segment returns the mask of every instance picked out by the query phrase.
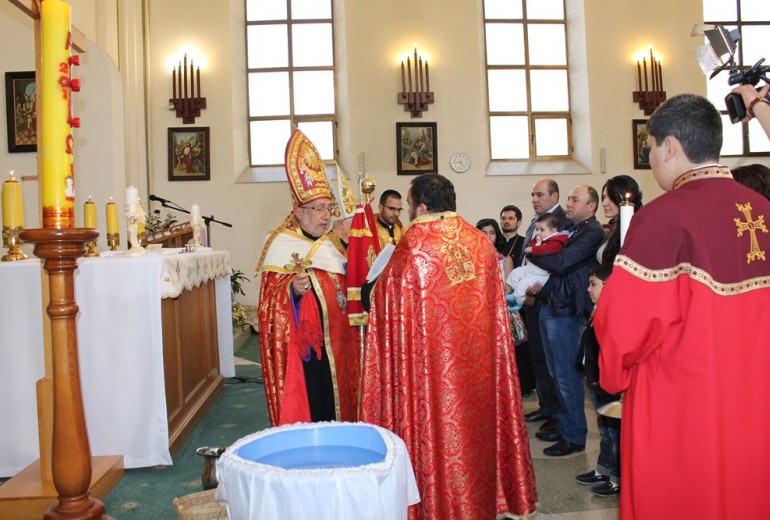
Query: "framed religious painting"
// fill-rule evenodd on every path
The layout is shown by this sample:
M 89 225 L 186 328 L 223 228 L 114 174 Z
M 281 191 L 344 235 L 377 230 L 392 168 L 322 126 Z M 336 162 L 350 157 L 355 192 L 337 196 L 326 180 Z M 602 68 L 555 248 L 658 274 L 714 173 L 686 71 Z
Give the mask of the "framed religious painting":
M 632 120 L 633 146 L 633 153 L 634 169 L 651 169 L 649 158 L 650 150 L 647 144 L 648 131 L 647 130 L 647 120 L 640 120 Z
M 168 129 L 168 181 L 201 181 L 210 180 L 210 136 L 209 127 L 177 127 Z
M 397 175 L 407 175 L 427 173 L 438 173 L 437 150 L 437 123 L 422 123 L 400 122 L 396 124 L 397 158 Z
M 5 72 L 7 129 L 8 147 L 9 153 L 32 152 L 37 151 L 36 132 L 37 122 L 36 115 L 36 94 L 35 71 L 27 72 Z

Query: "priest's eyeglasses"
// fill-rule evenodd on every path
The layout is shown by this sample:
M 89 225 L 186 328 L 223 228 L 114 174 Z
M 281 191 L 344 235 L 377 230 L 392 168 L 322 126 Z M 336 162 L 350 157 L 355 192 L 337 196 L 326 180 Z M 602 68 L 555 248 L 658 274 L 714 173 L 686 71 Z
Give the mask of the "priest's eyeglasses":
M 338 205 L 332 204 L 328 205 L 319 205 L 311 207 L 309 206 L 301 206 L 301 208 L 306 210 L 310 210 L 314 212 L 320 214 L 328 211 L 332 215 L 335 211 Z

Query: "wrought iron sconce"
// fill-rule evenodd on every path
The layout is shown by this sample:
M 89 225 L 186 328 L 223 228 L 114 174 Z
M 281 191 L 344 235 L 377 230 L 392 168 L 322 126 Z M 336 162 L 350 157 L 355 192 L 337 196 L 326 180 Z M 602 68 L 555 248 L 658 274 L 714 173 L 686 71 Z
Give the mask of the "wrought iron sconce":
M 653 51 L 652 45 L 649 46 L 649 57 L 650 73 L 648 82 L 648 64 L 646 54 L 636 59 L 637 70 L 638 90 L 633 93 L 633 102 L 638 103 L 641 110 L 643 110 L 645 115 L 651 115 L 659 105 L 663 103 L 666 99 L 666 93 L 663 89 L 662 74 L 662 66 L 660 57 L 655 55 Z
M 416 44 L 414 46 L 414 57 L 413 62 L 410 56 L 407 56 L 405 61 L 401 60 L 401 75 L 402 91 L 397 94 L 397 100 L 398 104 L 404 105 L 404 110 L 410 113 L 412 118 L 418 117 L 422 117 L 422 112 L 428 110 L 428 105 L 434 103 L 434 94 L 430 89 L 430 85 L 428 60 L 422 56 L 418 56 L 418 52 Z
M 172 86 L 173 96 L 169 101 L 169 110 L 176 110 L 176 116 L 182 118 L 184 124 L 194 124 L 197 117 L 200 117 L 201 109 L 206 109 L 206 98 L 200 96 L 201 91 L 200 82 L 200 66 L 195 67 L 191 58 L 188 66 L 188 59 L 186 53 L 183 58 L 172 71 Z

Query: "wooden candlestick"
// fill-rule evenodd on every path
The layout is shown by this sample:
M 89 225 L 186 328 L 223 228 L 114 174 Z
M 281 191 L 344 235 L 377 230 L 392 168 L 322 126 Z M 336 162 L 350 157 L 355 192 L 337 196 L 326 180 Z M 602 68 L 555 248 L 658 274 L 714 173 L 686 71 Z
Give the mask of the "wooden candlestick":
M 91 455 L 83 408 L 79 370 L 76 317 L 78 312 L 74 290 L 74 272 L 77 268 L 77 259 L 86 253 L 85 243 L 95 241 L 99 235 L 96 229 L 72 228 L 60 229 L 48 228 L 27 230 L 21 234 L 23 240 L 35 244 L 34 253 L 44 260 L 44 266 L 49 278 L 50 301 L 47 310 L 51 323 L 53 366 L 54 405 L 53 452 L 53 479 L 58 495 L 58 502 L 46 511 L 44 518 L 48 520 L 71 519 L 105 519 L 103 502 L 89 497 L 89 487 L 91 480 Z

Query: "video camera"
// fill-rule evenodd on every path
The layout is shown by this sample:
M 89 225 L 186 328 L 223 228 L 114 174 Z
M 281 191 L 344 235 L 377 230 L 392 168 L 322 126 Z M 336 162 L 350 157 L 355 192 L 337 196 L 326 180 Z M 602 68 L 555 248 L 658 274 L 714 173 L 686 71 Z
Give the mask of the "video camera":
M 706 36 L 709 43 L 695 49 L 696 56 L 703 72 L 711 79 L 724 70 L 729 68 L 728 85 L 742 85 L 749 84 L 756 87 L 760 80 L 770 83 L 766 73 L 770 72 L 770 66 L 763 66 L 765 59 L 761 59 L 750 68 L 740 70 L 735 61 L 735 54 L 740 37 L 738 30 L 728 31 L 721 25 L 694 25 L 691 36 Z M 725 98 L 726 107 L 732 123 L 738 123 L 746 117 L 746 108 L 741 96 L 730 92 Z M 770 102 L 770 92 L 767 97 Z

